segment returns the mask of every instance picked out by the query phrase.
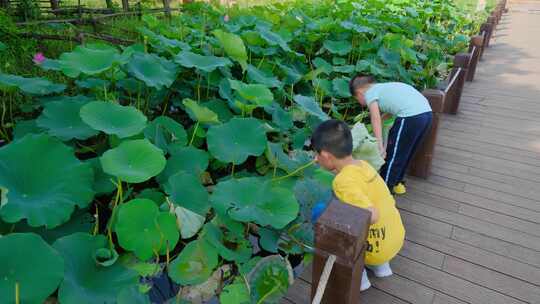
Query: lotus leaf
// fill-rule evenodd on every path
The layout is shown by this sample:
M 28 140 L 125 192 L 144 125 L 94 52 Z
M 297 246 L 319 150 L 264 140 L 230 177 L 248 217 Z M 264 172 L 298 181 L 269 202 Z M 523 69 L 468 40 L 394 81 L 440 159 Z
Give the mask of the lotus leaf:
M 113 149 L 106 151 L 100 159 L 104 172 L 117 177 L 126 182 L 133 183 L 141 183 L 159 174 L 165 168 L 166 160 L 163 155 L 163 151 L 153 145 L 145 138 L 140 140 L 131 140 L 122 142 L 119 146 Z
M 218 254 L 215 248 L 206 241 L 204 240 L 196 240 L 187 244 L 176 259 L 173 260 L 170 265 L 168 271 L 169 276 L 177 283 L 183 285 L 195 285 L 205 282 L 211 275 L 214 269 L 218 264 Z
M 144 132 L 145 137 L 149 140 L 161 150 L 171 152 L 169 148 L 171 145 L 178 146 L 178 145 L 183 146 L 187 144 L 187 134 L 183 126 L 171 118 L 164 116 L 159 116 L 149 123 Z
M 164 186 L 166 193 L 171 196 L 172 202 L 176 205 L 186 208 L 202 216 L 205 216 L 209 209 L 208 194 L 207 190 L 202 185 L 199 177 L 191 173 L 180 171 L 169 178 L 167 183 Z
M 273 94 L 265 85 L 259 84 L 246 84 L 236 80 L 229 79 L 230 84 L 232 89 L 236 91 L 241 97 L 256 105 L 265 106 L 269 105 L 273 102 L 274 98 Z
M 262 248 L 267 251 L 273 253 L 278 253 L 279 243 L 280 234 L 276 231 L 270 229 L 264 228 L 260 228 L 259 231 L 259 237 L 260 235 L 259 243 Z
M 107 267 L 97 264 L 94 257 L 98 250 L 109 247 L 106 238 L 101 235 L 93 236 L 86 233 L 76 233 L 59 239 L 52 245 L 64 258 L 65 272 L 64 279 L 60 287 L 58 294 L 58 299 L 61 304 L 93 304 L 98 303 L 115 304 L 118 296 L 123 289 L 132 287 L 136 288 L 138 284 L 138 276 L 136 272 L 126 268 L 120 263 L 115 263 Z
M 1 52 L 7 49 L 7 45 L 5 43 L 1 42 L 0 43 L 0 52 Z
M 235 61 L 239 62 L 244 69 L 247 67 L 247 63 L 248 57 L 246 49 L 243 40 L 238 36 L 234 34 L 225 32 L 219 29 L 213 31 L 214 36 L 218 39 L 226 54 Z
M 127 288 L 124 288 L 118 295 L 116 304 L 151 304 L 150 300 L 147 294 L 144 294 L 139 291 L 140 287 L 131 287 Z
M 49 134 L 55 136 L 64 141 L 74 139 L 85 140 L 99 133 L 81 120 L 80 113 L 80 108 L 89 102 L 83 98 L 80 100 L 62 100 L 49 102 L 44 105 L 44 109 L 42 113 L 36 120 L 37 125 L 42 128 L 47 129 Z
M 313 60 L 313 62 L 314 66 L 318 69 L 322 69 L 322 73 L 329 74 L 333 71 L 333 66 L 328 62 L 322 58 L 320 57 L 318 57 Z
M 220 67 L 230 66 L 233 63 L 227 58 L 212 56 L 207 56 L 196 54 L 188 51 L 184 51 L 175 56 L 175 61 L 185 67 L 192 68 L 194 67 L 205 72 L 211 72 Z
M 312 210 L 315 205 L 319 202 L 329 202 L 332 197 L 331 186 L 325 185 L 315 179 L 308 179 L 300 180 L 296 182 L 294 189 L 295 196 L 300 205 L 300 214 L 301 218 L 305 221 L 310 221 L 312 217 Z
M 250 80 L 270 88 L 276 88 L 281 86 L 281 82 L 276 77 L 265 72 L 252 65 L 248 65 L 247 70 L 247 75 Z
M 146 188 L 137 195 L 136 198 L 142 198 L 152 200 L 157 206 L 161 206 L 162 204 L 166 202 L 166 198 L 165 194 L 160 191 L 159 189 L 155 188 Z
M 176 149 L 172 152 L 172 156 L 168 159 L 165 168 L 157 178 L 158 182 L 161 184 L 165 184 L 171 176 L 181 171 L 190 172 L 199 176 L 207 169 L 209 162 L 209 157 L 207 152 L 203 150 L 200 150 L 191 146 Z
M 22 219 L 26 219 L 29 225 L 34 227 L 45 225 L 49 228 L 55 227 L 69 220 L 75 206 L 85 207 L 93 200 L 94 193 L 92 189 L 93 173 L 90 165 L 81 163 L 73 154 L 73 149 L 66 146 L 56 139 L 47 135 L 28 135 L 1 148 L 0 149 L 0 188 L 7 189 L 7 193 L 0 203 L 0 215 L 4 221 L 14 223 Z
M 379 170 L 385 162 L 383 158 L 381 157 L 377 142 L 375 138 L 369 134 L 364 124 L 360 123 L 356 123 L 351 130 L 353 138 L 353 156 L 355 159 L 364 160 L 368 162 L 375 170 Z
M 18 121 L 15 126 L 15 128 L 13 132 L 13 140 L 17 140 L 27 135 L 28 134 L 40 134 L 44 132 L 46 130 L 44 130 L 37 125 L 36 120 L 21 120 L 23 121 Z
M 112 102 L 94 101 L 85 105 L 81 108 L 80 115 L 83 121 L 84 122 L 96 130 L 102 131 L 108 134 L 114 134 L 121 138 L 124 138 L 139 134 L 146 126 L 147 118 L 137 109 L 131 106 L 123 106 Z
M 265 131 L 260 121 L 253 118 L 234 118 L 224 124 L 211 127 L 207 134 L 207 142 L 209 152 L 220 161 L 238 165 L 243 163 L 249 156 L 260 156 L 265 150 L 267 141 Z M 237 131 L 242 129 L 242 133 Z
M 141 53 L 135 53 L 132 57 L 127 65 L 128 72 L 136 78 L 144 82 L 147 86 L 159 89 L 165 87 L 170 87 L 176 79 L 176 75 L 178 71 L 178 67 L 173 62 L 153 54 Z
M 174 210 L 177 217 L 178 224 L 180 229 L 182 239 L 188 239 L 192 237 L 197 234 L 197 233 L 204 224 L 205 220 L 205 217 L 198 214 L 188 209 L 181 206 L 176 206 Z
M 186 108 L 188 113 L 193 120 L 200 123 L 205 124 L 212 124 L 219 123 L 218 115 L 216 113 L 204 106 L 200 105 L 195 101 L 188 98 L 183 100 L 183 103 Z
M 278 255 L 273 255 L 261 259 L 251 271 L 248 275 L 247 279 L 250 287 L 251 295 L 251 303 L 258 303 L 264 299 L 264 303 L 279 303 L 279 301 L 286 293 L 289 287 L 293 282 L 293 274 L 291 266 L 287 260 Z
M 112 68 L 114 64 L 119 64 L 124 62 L 125 60 L 116 48 L 112 46 L 104 44 L 87 44 L 78 46 L 71 52 L 62 54 L 59 59 L 59 62 L 61 69 L 65 75 L 72 78 L 77 78 L 80 74 L 91 75 L 96 75 L 104 72 Z
M 91 164 L 94 172 L 94 179 L 93 188 L 97 195 L 108 194 L 112 192 L 116 187 L 113 182 L 114 177 L 104 172 L 98 157 L 85 161 Z
M 227 104 L 226 101 L 215 99 L 213 100 L 209 101 L 202 104 L 202 106 L 203 106 L 214 112 L 218 115 L 218 120 L 222 122 L 228 122 L 234 116 Z
M 348 80 L 344 78 L 337 78 L 332 81 L 332 83 L 333 89 L 337 96 L 335 97 L 344 98 L 350 97 L 352 96 L 350 93 Z
M 240 283 L 236 283 L 225 286 L 223 290 L 220 295 L 219 299 L 221 304 L 246 304 L 250 303 L 250 298 L 249 291 L 246 285 L 242 282 Z
M 243 263 L 248 261 L 251 257 L 253 250 L 249 241 L 243 235 L 239 237 L 233 234 L 225 235 L 217 226 L 212 223 L 207 223 L 204 227 L 202 234 L 205 240 L 207 240 L 211 245 L 215 247 L 221 257 L 229 261 L 234 261 L 238 263 Z
M 57 289 L 64 276 L 64 262 L 60 254 L 46 243 L 37 235 L 33 233 L 15 233 L 0 237 L 0 292 L 2 299 L 2 303 L 9 304 L 17 304 L 15 294 L 16 286 L 18 283 L 19 299 L 20 303 L 40 304 Z
M 341 56 L 348 54 L 352 49 L 352 44 L 348 41 L 343 40 L 339 41 L 325 40 L 323 43 L 324 48 L 328 50 L 329 52 L 333 54 L 337 54 Z
M 322 110 L 319 106 L 315 101 L 313 97 L 309 97 L 301 95 L 295 95 L 294 97 L 294 101 L 306 112 L 317 117 L 318 118 L 324 121 L 330 119 L 328 115 L 322 111 Z
M 114 228 L 121 246 L 125 249 L 133 252 L 140 259 L 145 261 L 153 257 L 157 254 L 164 254 L 173 249 L 178 241 L 179 235 L 175 216 L 168 212 L 160 212 L 156 204 L 152 201 L 148 199 L 134 199 L 119 206 L 116 224 Z
M 275 228 L 280 229 L 296 218 L 299 210 L 299 206 L 291 190 L 274 186 L 271 181 L 264 181 L 263 179 L 254 177 L 248 177 L 239 179 L 231 179 L 219 183 L 215 188 L 210 200 L 218 213 L 229 215 L 232 219 L 243 222 L 248 222 L 252 221 L 262 226 L 270 225 Z
M 258 32 L 263 39 L 270 45 L 278 45 L 286 52 L 292 52 L 291 48 L 288 45 L 284 38 L 278 34 L 273 32 L 269 29 L 266 27 L 262 26 L 258 26 L 257 28 Z
M 44 78 L 25 78 L 20 76 L 0 73 L 0 90 L 4 87 L 9 88 L 19 88 L 23 92 L 27 94 L 36 95 L 46 95 L 56 93 L 60 93 L 64 91 L 66 87 L 64 84 L 55 84 Z

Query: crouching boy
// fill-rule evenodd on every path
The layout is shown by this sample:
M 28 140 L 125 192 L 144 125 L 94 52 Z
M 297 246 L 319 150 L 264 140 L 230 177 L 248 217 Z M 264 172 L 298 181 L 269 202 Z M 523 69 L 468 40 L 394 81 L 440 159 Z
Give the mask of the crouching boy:
M 319 124 L 311 139 L 312 146 L 316 153 L 316 160 L 324 168 L 336 174 L 332 185 L 334 193 L 340 201 L 353 205 L 360 208 L 365 208 L 371 212 L 371 224 L 367 241 L 368 245 L 366 252 L 365 264 L 368 269 L 372 270 L 377 277 L 384 277 L 392 275 L 392 271 L 388 262 L 399 252 L 403 244 L 405 232 L 399 213 L 395 206 L 395 201 L 384 181 L 379 175 L 367 162 L 354 160 L 351 154 L 353 148 L 351 131 L 346 123 L 336 120 L 329 120 Z M 360 290 L 365 290 L 371 286 L 364 269 Z

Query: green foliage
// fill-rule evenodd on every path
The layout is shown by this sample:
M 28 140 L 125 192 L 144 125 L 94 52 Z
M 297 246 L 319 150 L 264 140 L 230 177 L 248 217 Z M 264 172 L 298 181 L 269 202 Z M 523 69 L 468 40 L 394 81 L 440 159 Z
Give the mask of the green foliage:
M 46 47 L 48 59 L 36 64 L 31 62 L 38 43 L 23 43 L 12 35 L 19 30 L 0 13 L 0 88 L 2 92 L 0 137 L 0 231 L 5 234 L 0 243 L 23 232 L 35 232 L 51 243 L 64 259 L 64 271 L 51 270 L 49 282 L 35 283 L 36 293 L 22 302 L 40 302 L 49 295 L 57 295 L 60 303 L 148 303 L 148 298 L 139 292 L 139 278 L 164 271 L 177 283 L 189 286 L 191 291 L 214 293 L 224 283 L 220 298 L 223 303 L 276 303 L 293 279 L 289 263 L 279 256 L 260 258 L 271 253 L 290 255 L 309 253 L 313 244 L 311 209 L 316 202 L 329 199 L 332 175 L 315 167 L 311 153 L 304 150 L 314 126 L 328 118 L 337 118 L 356 124 L 356 103 L 349 101 L 348 79 L 356 73 L 371 73 L 380 81 L 404 81 L 421 89 L 433 86 L 448 73 L 452 55 L 462 50 L 479 24 L 450 2 L 397 0 L 319 1 L 316 6 L 303 0 L 246 8 L 232 6 L 226 10 L 230 20 L 223 20 L 223 8 L 207 3 L 186 4 L 180 14 L 165 22 L 150 15 L 134 19 L 141 43 L 121 48 L 92 41 L 81 46 Z M 366 159 L 376 167 L 382 164 L 377 148 L 366 129 L 354 129 L 355 158 Z M 263 251 L 257 254 L 250 240 L 256 237 Z M 71 26 L 55 25 L 58 32 L 70 34 Z M 20 254 L 33 265 L 34 254 Z M 27 245 L 17 241 L 12 245 L 25 250 Z M 48 252 L 39 244 L 37 252 Z M 12 280 L 6 290 L 11 296 Z

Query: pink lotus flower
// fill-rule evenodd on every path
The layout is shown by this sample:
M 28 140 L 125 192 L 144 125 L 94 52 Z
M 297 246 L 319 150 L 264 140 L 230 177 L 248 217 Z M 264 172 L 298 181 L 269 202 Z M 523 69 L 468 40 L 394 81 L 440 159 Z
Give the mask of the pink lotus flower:
M 46 59 L 46 57 L 42 54 L 44 53 L 39 52 L 35 54 L 33 58 L 33 62 L 38 65 L 39 65 L 45 61 Z
M 228 22 L 230 19 L 229 15 L 227 13 L 225 16 L 224 14 L 223 20 L 224 18 L 224 22 Z

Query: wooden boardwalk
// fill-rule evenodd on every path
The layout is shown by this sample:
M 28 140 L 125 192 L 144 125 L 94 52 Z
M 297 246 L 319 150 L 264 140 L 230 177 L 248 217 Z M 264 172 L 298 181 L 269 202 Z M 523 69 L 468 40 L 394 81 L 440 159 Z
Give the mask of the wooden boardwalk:
M 374 286 L 362 294 L 362 303 L 379 304 L 425 303 L 430 304 L 489 304 L 540 303 L 540 1 L 529 1 L 523 4 L 510 5 L 510 12 L 503 17 L 490 47 L 479 64 L 475 81 L 466 85 L 458 116 L 443 116 L 432 174 L 427 180 L 409 178 L 407 195 L 397 200 L 406 228 L 406 242 L 401 252 L 391 263 L 395 275 L 384 279 L 369 278 Z M 296 281 L 283 303 L 310 303 L 311 268 Z

